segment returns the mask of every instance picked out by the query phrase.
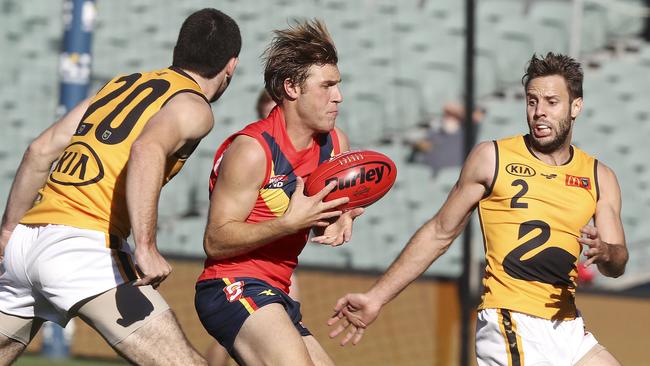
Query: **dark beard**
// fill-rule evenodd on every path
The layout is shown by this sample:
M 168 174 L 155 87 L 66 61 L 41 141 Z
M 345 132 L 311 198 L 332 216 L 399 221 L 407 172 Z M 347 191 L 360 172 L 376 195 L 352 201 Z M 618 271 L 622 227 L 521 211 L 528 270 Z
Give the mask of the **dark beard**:
M 540 144 L 539 141 L 534 138 L 534 134 L 531 128 L 530 130 L 530 142 L 532 146 L 535 150 L 540 152 L 544 154 L 549 154 L 556 151 L 567 142 L 571 128 L 571 118 L 570 111 L 566 118 L 559 123 L 559 130 L 557 135 L 551 142 L 544 145 Z

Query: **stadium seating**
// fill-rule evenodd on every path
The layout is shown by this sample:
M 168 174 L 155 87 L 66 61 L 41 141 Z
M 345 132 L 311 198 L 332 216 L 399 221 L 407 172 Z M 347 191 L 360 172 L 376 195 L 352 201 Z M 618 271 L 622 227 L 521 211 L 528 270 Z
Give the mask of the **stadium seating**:
M 165 253 L 202 258 L 202 236 L 208 204 L 207 179 L 216 147 L 229 135 L 256 119 L 253 106 L 263 83 L 261 55 L 272 36 L 271 30 L 284 27 L 293 18 L 310 18 L 318 14 L 324 18 L 338 47 L 344 100 L 337 124 L 348 133 L 352 147 L 382 150 L 396 161 L 399 173 L 395 188 L 357 221 L 352 243 L 337 249 L 310 244 L 300 257 L 304 265 L 379 271 L 384 269 L 402 248 L 415 229 L 435 213 L 460 173 L 452 168 L 433 177 L 427 167 L 405 163 L 408 149 L 401 145 L 401 139 L 423 121 L 438 117 L 445 102 L 459 100 L 464 93 L 463 66 L 465 27 L 462 1 L 453 0 L 365 1 L 323 0 L 318 1 L 278 0 L 255 2 L 227 0 L 215 4 L 238 21 L 244 39 L 239 66 L 229 91 L 213 106 L 216 124 L 181 173 L 163 191 L 160 203 L 160 247 Z M 612 56 L 612 45 L 632 39 L 644 24 L 637 14 L 641 0 L 616 1 L 584 0 L 580 56 L 589 66 L 585 68 L 585 112 L 575 125 L 575 143 L 616 170 L 623 189 L 623 218 L 632 254 L 650 259 L 650 241 L 640 219 L 650 213 L 650 169 L 644 159 L 650 155 L 650 107 L 644 97 L 650 65 L 650 45 L 634 40 L 638 52 L 618 52 Z M 0 46 L 9 57 L 0 57 L 0 109 L 3 131 L 0 135 L 0 204 L 4 203 L 15 169 L 27 144 L 56 117 L 58 52 L 62 37 L 62 1 L 32 1 L 4 0 L 0 5 Z M 479 0 L 477 12 L 476 95 L 487 114 L 478 131 L 478 140 L 490 140 L 526 132 L 524 103 L 521 97 L 521 75 L 532 52 L 569 51 L 569 32 L 573 24 L 571 1 L 537 0 L 528 6 L 518 0 Z M 98 17 L 94 34 L 92 87 L 94 91 L 116 74 L 169 66 L 179 26 L 187 15 L 200 7 L 215 6 L 214 1 L 134 1 L 97 1 Z M 426 273 L 438 276 L 454 276 L 460 273 L 460 237 L 449 252 Z M 482 240 L 475 225 L 472 242 L 477 251 L 481 250 Z M 640 271 L 642 262 L 632 262 L 628 272 Z

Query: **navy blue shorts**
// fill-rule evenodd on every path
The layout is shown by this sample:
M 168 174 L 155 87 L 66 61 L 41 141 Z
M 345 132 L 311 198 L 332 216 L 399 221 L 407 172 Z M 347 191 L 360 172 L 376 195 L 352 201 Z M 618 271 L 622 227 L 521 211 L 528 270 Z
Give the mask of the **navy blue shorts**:
M 235 339 L 245 320 L 258 309 L 268 304 L 279 303 L 284 306 L 289 317 L 301 335 L 306 337 L 312 334 L 301 323 L 302 316 L 300 310 L 300 304 L 291 298 L 281 290 L 259 279 L 244 277 L 235 278 L 226 278 L 202 281 L 196 284 L 195 307 L 200 320 L 207 331 L 234 357 L 233 347 Z

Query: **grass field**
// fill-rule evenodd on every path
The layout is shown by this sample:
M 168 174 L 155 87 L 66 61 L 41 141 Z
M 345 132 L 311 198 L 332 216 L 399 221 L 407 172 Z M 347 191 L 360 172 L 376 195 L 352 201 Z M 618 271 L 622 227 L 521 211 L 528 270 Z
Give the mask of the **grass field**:
M 25 354 L 18 359 L 14 365 L 17 366 L 78 366 L 121 366 L 129 364 L 125 362 L 117 362 L 93 359 L 70 359 L 57 361 L 48 359 L 34 354 Z

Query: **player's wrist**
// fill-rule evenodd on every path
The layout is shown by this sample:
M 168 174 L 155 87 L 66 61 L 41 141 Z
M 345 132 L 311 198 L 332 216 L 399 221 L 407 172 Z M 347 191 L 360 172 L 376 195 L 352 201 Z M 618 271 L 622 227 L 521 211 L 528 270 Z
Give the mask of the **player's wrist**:
M 367 291 L 365 295 L 369 298 L 371 302 L 376 303 L 379 308 L 388 303 L 393 297 L 387 292 L 376 286 Z
M 295 233 L 299 231 L 300 229 L 297 224 L 290 216 L 285 214 L 285 215 L 279 217 L 275 222 L 276 231 L 281 235 L 287 235 Z
M 140 251 L 144 251 L 148 252 L 155 251 L 157 252 L 157 245 L 156 240 L 148 237 L 144 238 L 135 238 L 135 248 L 136 252 Z
M 612 254 L 615 249 L 613 245 L 605 242 L 603 242 L 605 250 L 601 256 L 601 263 L 606 264 L 610 263 L 612 258 Z

